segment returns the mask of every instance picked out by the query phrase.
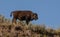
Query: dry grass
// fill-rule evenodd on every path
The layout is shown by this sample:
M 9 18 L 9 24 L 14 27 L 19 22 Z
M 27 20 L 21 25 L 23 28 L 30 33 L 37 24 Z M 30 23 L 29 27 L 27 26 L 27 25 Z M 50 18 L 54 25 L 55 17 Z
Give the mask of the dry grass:
M 54 30 L 54 29 L 51 29 L 49 28 L 49 29 L 46 29 L 45 26 L 40 26 L 40 25 L 32 25 L 32 24 L 26 25 L 26 23 L 23 22 L 18 22 L 17 24 L 14 25 L 14 24 L 12 24 L 10 20 L 7 20 L 7 19 L 3 18 L 3 16 L 0 15 L 0 17 L 1 19 L 0 19 L 0 37 L 60 37 L 60 30 Z M 3 19 L 2 18 L 3 18 Z

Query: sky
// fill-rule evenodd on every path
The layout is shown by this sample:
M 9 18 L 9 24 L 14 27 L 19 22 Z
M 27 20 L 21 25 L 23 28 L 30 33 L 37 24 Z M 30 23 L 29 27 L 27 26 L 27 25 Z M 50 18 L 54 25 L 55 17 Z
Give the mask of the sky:
M 30 10 L 38 14 L 38 20 L 36 21 L 31 22 L 35 24 L 40 24 L 38 25 L 43 24 L 44 24 L 48 27 L 55 28 L 53 29 L 60 28 L 60 0 L 0 0 L 0 14 L 4 15 L 6 18 L 11 18 L 10 15 L 11 12 L 15 10 Z

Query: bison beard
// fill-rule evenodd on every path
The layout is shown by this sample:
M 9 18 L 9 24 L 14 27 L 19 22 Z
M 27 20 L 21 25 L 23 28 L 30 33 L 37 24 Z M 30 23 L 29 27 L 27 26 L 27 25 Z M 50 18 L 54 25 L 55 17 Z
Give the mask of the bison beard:
M 10 15 L 10 16 L 14 15 L 13 16 L 12 22 L 16 23 L 16 20 L 19 19 L 21 21 L 25 20 L 27 24 L 28 25 L 30 21 L 35 20 L 39 19 L 38 18 L 37 14 L 32 12 L 33 11 L 12 11 Z

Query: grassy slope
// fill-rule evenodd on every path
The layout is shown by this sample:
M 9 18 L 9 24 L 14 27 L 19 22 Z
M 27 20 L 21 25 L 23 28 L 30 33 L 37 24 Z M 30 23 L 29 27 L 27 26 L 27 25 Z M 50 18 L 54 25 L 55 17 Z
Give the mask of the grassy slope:
M 45 26 L 36 25 L 32 25 L 31 22 L 29 25 L 25 25 L 27 24 L 23 22 L 17 22 L 17 24 L 12 24 L 10 20 L 5 19 L 5 18 L 0 16 L 0 36 L 3 37 L 41 37 L 39 36 L 44 37 L 42 36 L 47 37 L 48 36 L 49 37 L 49 35 L 52 37 L 52 36 L 57 34 L 59 37 L 60 31 L 60 30 L 56 30 L 52 29 L 48 28 L 50 29 L 46 29 Z

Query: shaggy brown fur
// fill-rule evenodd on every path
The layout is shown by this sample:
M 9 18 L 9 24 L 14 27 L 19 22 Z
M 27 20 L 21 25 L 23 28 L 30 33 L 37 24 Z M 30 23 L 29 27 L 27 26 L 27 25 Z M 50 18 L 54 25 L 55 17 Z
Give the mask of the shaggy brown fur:
M 29 21 L 36 20 L 38 19 L 38 15 L 37 14 L 32 12 L 33 11 L 29 11 L 25 10 L 27 11 L 12 11 L 10 16 L 14 15 L 13 16 L 13 18 L 12 22 L 15 22 L 16 24 L 16 20 L 19 19 L 21 21 L 25 20 L 28 25 Z

